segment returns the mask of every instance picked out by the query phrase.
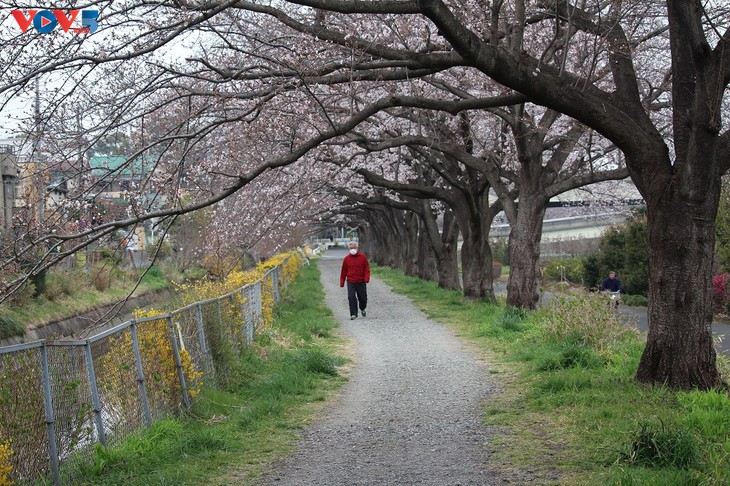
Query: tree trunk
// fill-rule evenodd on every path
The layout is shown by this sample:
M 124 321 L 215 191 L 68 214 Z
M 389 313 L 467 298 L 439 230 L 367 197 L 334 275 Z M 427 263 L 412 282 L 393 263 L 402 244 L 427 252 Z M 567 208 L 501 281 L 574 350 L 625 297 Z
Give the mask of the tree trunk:
M 463 284 L 464 297 L 468 299 L 480 299 L 495 302 L 495 298 L 493 286 L 493 279 L 491 265 L 491 251 L 482 232 L 482 222 L 469 217 L 461 216 L 458 226 L 462 229 L 463 241 L 461 252 L 461 257 Z
M 438 282 L 439 287 L 458 290 L 462 288 L 460 282 L 458 270 L 458 238 L 459 232 L 458 225 L 450 210 L 444 217 L 444 227 L 440 246 L 440 250 L 437 254 Z
M 511 226 L 509 240 L 510 272 L 507 290 L 507 305 L 529 309 L 534 309 L 539 299 L 539 270 L 540 244 L 542 233 L 543 220 L 546 209 L 545 202 L 532 198 L 520 198 L 518 214 L 515 222 Z
M 418 235 L 417 262 L 418 266 L 418 276 L 424 280 L 433 281 L 437 281 L 439 278 L 439 274 L 437 268 L 435 253 L 424 227 L 424 224 L 420 218 L 417 219 L 419 228 Z
M 364 225 L 364 228 L 358 229 L 358 234 L 360 241 L 360 245 L 363 251 L 369 259 L 379 265 L 383 265 L 382 257 L 380 249 L 381 247 L 381 241 L 379 231 L 368 219 L 368 224 Z
M 441 288 L 457 290 L 461 289 L 461 286 L 458 271 L 457 251 L 456 250 L 457 246 L 455 243 L 451 250 L 438 256 L 436 262 L 438 270 L 438 286 Z
M 422 206 L 418 213 L 421 217 L 422 227 L 422 239 L 427 239 L 434 255 L 439 287 L 458 290 L 462 288 L 460 282 L 458 271 L 458 241 L 459 229 L 453 210 L 447 207 L 444 211 L 441 232 L 439 230 L 435 214 L 427 200 L 418 201 Z
M 373 212 L 368 219 L 370 223 L 369 227 L 371 231 L 368 240 L 370 250 L 365 254 L 379 265 L 393 267 L 395 266 L 394 252 L 392 246 L 392 240 L 390 236 L 390 227 L 387 222 L 387 218 L 380 212 Z
M 402 255 L 400 249 L 397 245 L 396 239 L 393 235 L 394 231 L 391 216 L 387 211 L 375 211 L 372 215 L 373 220 L 371 221 L 378 244 L 376 261 L 379 265 L 402 269 Z
M 401 236 L 401 245 L 403 257 L 403 270 L 406 275 L 413 276 L 418 275 L 417 249 L 418 245 L 418 216 L 410 211 L 392 210 L 398 220 L 399 225 L 402 229 Z
M 374 257 L 374 250 L 376 243 L 373 238 L 372 225 L 365 223 L 358 226 L 357 230 L 359 243 L 359 247 L 368 257 L 372 261 L 376 261 Z
M 719 386 L 721 382 L 715 362 L 716 355 L 712 338 L 711 324 L 713 315 L 711 286 L 714 244 L 714 219 L 719 197 L 719 181 L 715 184 L 709 182 L 702 192 L 705 198 L 692 200 L 675 192 L 659 197 L 657 202 L 648 199 L 649 260 L 650 258 L 649 303 L 648 311 L 649 329 L 646 346 L 636 376 L 639 381 L 666 384 L 674 388 L 691 389 L 696 387 L 704 390 Z

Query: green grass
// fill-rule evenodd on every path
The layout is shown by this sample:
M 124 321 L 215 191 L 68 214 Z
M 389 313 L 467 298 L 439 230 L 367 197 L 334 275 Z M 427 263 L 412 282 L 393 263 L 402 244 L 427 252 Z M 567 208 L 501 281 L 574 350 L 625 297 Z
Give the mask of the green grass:
M 465 301 L 458 292 L 439 289 L 435 284 L 417 279 L 388 268 L 373 266 L 373 274 L 382 279 L 396 291 L 411 297 L 416 305 L 432 318 L 448 325 L 459 335 L 473 343 L 488 364 L 488 373 L 501 381 L 501 393 L 488 399 L 484 411 L 484 423 L 504 432 L 490 438 L 491 464 L 507 473 L 532 471 L 533 484 L 585 485 L 604 484 L 671 485 L 730 484 L 730 398 L 726 391 L 702 392 L 681 392 L 637 383 L 633 378 L 643 349 L 641 337 L 618 322 L 603 301 L 578 295 L 557 300 L 547 309 L 526 313 L 497 304 Z M 727 373 L 728 361 L 719 358 L 718 366 Z
M 233 361 L 225 389 L 205 389 L 197 399 L 193 408 L 183 417 L 163 420 L 111 449 L 96 449 L 93 462 L 82 468 L 68 473 L 74 475 L 73 484 L 118 485 L 146 485 L 249 484 L 262 474 L 276 458 L 293 450 L 299 433 L 325 401 L 344 381 L 341 370 L 346 361 L 337 354 L 343 342 L 332 335 L 337 322 L 324 304 L 324 296 L 316 265 L 312 264 L 303 268 L 282 304 L 275 313 L 275 323 L 258 334 L 255 343 Z
M 92 277 L 81 270 L 72 272 L 68 271 L 50 272 L 47 277 L 46 291 L 33 299 L 28 292 L 21 298 L 2 304 L 3 316 L 20 326 L 20 329 L 15 329 L 15 335 L 22 335 L 26 327 L 33 327 L 57 320 L 78 315 L 100 306 L 111 304 L 126 298 L 137 283 L 138 277 L 134 271 L 126 272 L 111 267 L 102 271 L 95 269 L 95 273 L 108 280 L 109 286 L 101 290 L 95 288 Z M 158 268 L 153 265 L 144 277 L 135 291 L 133 296 L 170 287 L 170 282 Z M 2 328 L 0 330 L 0 337 L 4 337 Z
M 8 313 L 0 312 L 0 339 L 16 336 L 22 336 L 24 333 L 24 328 L 13 316 Z

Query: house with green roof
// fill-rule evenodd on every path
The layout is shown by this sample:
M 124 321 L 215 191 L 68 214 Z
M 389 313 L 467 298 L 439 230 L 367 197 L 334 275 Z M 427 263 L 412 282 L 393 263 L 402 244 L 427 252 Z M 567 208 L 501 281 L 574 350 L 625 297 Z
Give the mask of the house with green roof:
M 136 190 L 145 182 L 159 160 L 159 156 L 141 156 L 130 159 L 122 155 L 93 155 L 89 161 L 90 174 L 95 187 L 95 192 L 100 196 L 110 198 L 123 198 L 125 192 Z

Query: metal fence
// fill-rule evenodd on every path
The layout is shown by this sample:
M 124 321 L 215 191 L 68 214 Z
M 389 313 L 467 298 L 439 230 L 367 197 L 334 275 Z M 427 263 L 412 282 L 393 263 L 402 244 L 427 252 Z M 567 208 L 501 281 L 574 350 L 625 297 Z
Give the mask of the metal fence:
M 0 348 L 0 446 L 6 444 L 13 454 L 1 459 L 12 465 L 11 480 L 18 485 L 52 481 L 55 485 L 73 482 L 73 466 L 91 461 L 95 444 L 110 446 L 119 443 L 141 428 L 162 417 L 173 415 L 188 406 L 204 384 L 214 384 L 228 373 L 224 352 L 250 344 L 263 318 L 263 300 L 268 296 L 276 305 L 289 282 L 285 281 L 282 264 L 268 271 L 260 281 L 220 297 L 195 303 L 169 313 L 128 321 L 86 340 L 37 342 Z

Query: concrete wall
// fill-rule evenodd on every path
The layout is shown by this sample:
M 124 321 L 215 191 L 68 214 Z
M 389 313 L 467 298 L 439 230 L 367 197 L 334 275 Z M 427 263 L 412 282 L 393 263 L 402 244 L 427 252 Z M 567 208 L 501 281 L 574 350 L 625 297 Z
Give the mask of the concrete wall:
M 605 214 L 593 214 L 546 220 L 543 223 L 543 241 L 574 239 L 594 238 L 598 237 L 608 228 L 614 225 L 622 223 L 626 221 L 626 213 L 607 213 Z M 508 237 L 510 229 L 509 224 L 493 225 L 490 230 L 490 238 Z

